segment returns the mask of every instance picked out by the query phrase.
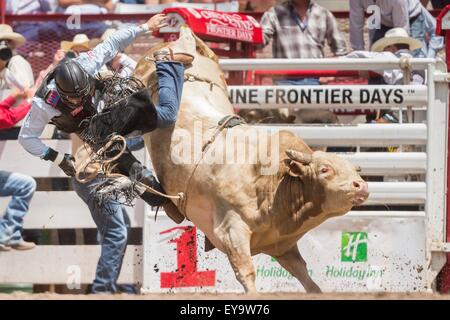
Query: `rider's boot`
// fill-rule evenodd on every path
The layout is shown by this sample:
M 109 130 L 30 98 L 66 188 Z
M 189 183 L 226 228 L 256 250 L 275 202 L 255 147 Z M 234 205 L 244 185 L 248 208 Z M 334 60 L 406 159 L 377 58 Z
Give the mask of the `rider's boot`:
M 177 207 L 173 203 L 170 199 L 157 195 L 148 191 L 144 191 L 140 196 L 145 202 L 151 206 L 162 206 L 167 216 L 171 218 L 175 223 L 179 224 L 183 222 L 185 218 L 179 211 Z M 142 178 L 138 180 L 140 182 L 158 191 L 158 192 L 165 193 L 165 192 L 161 185 L 153 174 L 149 169 L 143 167 L 141 172 Z
M 196 51 L 196 43 L 190 39 L 181 37 L 172 43 L 167 47 L 160 50 L 154 53 L 154 57 L 156 61 L 167 61 L 180 62 L 186 65 L 190 64 L 193 62 Z

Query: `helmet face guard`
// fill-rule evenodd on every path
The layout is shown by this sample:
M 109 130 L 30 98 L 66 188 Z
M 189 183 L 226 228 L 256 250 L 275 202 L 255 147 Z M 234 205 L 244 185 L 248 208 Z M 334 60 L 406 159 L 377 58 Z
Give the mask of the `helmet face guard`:
M 91 89 L 90 85 L 89 87 L 75 94 L 73 93 L 67 93 L 57 89 L 58 92 L 63 103 L 72 109 L 75 109 L 81 106 L 90 101 L 89 101 L 91 97 L 90 95 Z
M 55 78 L 56 88 L 62 100 L 69 108 L 74 109 L 82 106 L 91 99 L 91 92 L 94 87 L 94 79 L 87 73 L 83 69 L 78 63 L 72 60 L 68 60 L 59 64 L 55 70 Z

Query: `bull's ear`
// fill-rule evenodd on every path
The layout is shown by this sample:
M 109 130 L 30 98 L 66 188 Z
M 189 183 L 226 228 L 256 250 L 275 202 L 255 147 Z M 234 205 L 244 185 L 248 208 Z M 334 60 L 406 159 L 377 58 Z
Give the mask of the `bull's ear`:
M 305 165 L 299 162 L 291 160 L 292 159 L 286 159 L 285 158 L 284 163 L 288 168 L 288 174 L 293 177 L 297 177 L 301 178 L 304 175 L 305 171 Z

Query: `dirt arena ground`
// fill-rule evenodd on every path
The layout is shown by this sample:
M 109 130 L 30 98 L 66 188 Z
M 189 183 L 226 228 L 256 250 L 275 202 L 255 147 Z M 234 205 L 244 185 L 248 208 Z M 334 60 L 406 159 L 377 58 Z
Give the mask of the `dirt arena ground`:
M 62 295 L 46 293 L 42 294 L 31 294 L 18 292 L 10 294 L 0 294 L 0 300 L 96 300 L 189 300 L 450 300 L 450 295 L 445 295 L 422 293 L 413 293 L 409 294 L 403 293 L 376 293 L 372 294 L 350 293 L 336 293 L 314 294 L 290 293 L 261 294 L 255 295 L 233 294 L 150 294 L 134 296 L 121 294 L 122 295 Z

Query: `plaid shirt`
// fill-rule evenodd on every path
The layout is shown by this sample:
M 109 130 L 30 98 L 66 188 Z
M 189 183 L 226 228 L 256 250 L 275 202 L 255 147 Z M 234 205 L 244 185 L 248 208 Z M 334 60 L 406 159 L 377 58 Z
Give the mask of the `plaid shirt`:
M 341 56 L 347 53 L 346 43 L 341 33 L 338 28 L 337 21 L 330 11 L 315 3 L 310 4 L 305 21 L 302 22 L 296 14 L 290 0 L 283 3 L 268 10 L 263 16 L 261 22 L 263 28 L 264 40 L 266 46 L 273 37 L 273 54 L 274 58 L 324 58 L 324 50 L 326 40 L 336 56 Z

